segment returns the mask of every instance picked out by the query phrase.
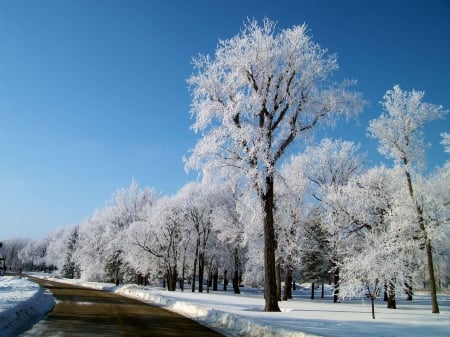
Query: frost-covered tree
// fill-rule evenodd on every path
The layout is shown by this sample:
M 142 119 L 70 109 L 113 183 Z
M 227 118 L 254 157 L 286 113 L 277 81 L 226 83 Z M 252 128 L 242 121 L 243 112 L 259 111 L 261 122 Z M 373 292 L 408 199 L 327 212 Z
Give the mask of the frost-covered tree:
M 341 259 L 339 263 L 341 277 L 340 294 L 341 298 L 357 296 L 361 297 L 368 293 L 372 301 L 376 298 L 378 286 L 385 286 L 388 304 L 389 308 L 396 309 L 395 294 L 397 288 L 402 288 L 411 272 L 410 263 L 411 252 L 415 248 L 410 239 L 411 235 L 409 223 L 411 215 L 403 211 L 411 205 L 403 203 L 402 194 L 402 186 L 399 182 L 402 172 L 398 169 L 388 169 L 384 167 L 375 167 L 360 175 L 352 178 L 348 183 L 337 191 L 331 192 L 327 196 L 328 202 L 334 209 L 333 216 L 341 238 Z
M 183 237 L 184 227 L 183 215 L 178 204 L 174 203 L 174 197 L 161 198 L 152 208 L 147 208 L 147 214 L 144 220 L 133 223 L 127 232 L 131 243 L 137 246 L 143 251 L 150 254 L 157 259 L 157 264 L 160 268 L 164 277 L 167 281 L 167 287 L 169 291 L 175 291 L 178 277 L 178 267 L 183 245 Z
M 193 264 L 193 270 L 192 274 L 193 278 L 192 289 L 194 293 L 196 281 L 195 278 L 198 274 L 198 288 L 199 292 L 203 292 L 203 284 L 204 274 L 209 262 L 214 261 L 214 257 L 213 250 L 217 251 L 212 242 L 215 242 L 215 234 L 213 230 L 213 211 L 226 202 L 224 198 L 226 195 L 222 194 L 220 190 L 204 182 L 193 182 L 185 185 L 178 193 L 179 200 L 184 216 L 184 220 L 191 235 L 194 247 Z
M 220 259 L 224 268 L 224 291 L 226 291 L 229 277 L 231 275 L 232 281 L 233 289 L 236 294 L 240 293 L 239 282 L 242 277 L 241 273 L 243 262 L 243 253 L 246 247 L 244 243 L 245 223 L 243 223 L 243 213 L 249 212 L 245 209 L 245 204 L 242 200 L 243 196 L 241 191 L 237 188 L 236 184 L 223 184 L 215 190 L 221 197 L 221 201 L 213 210 L 212 217 L 213 231 L 215 232 L 223 250 L 222 254 L 220 254 Z M 232 274 L 227 273 L 231 270 Z
M 425 246 L 432 302 L 432 313 L 439 313 L 436 291 L 436 284 L 434 272 L 432 243 L 424 217 L 424 206 L 421 202 L 415 187 L 414 174 L 422 167 L 424 150 L 423 139 L 423 126 L 428 122 L 444 116 L 446 112 L 443 107 L 423 102 L 424 91 L 404 91 L 396 84 L 392 89 L 386 92 L 381 103 L 384 109 L 380 117 L 371 121 L 368 130 L 371 137 L 378 139 L 379 143 L 378 151 L 403 167 L 409 194 L 415 205 L 416 223 L 421 233 L 421 239 Z
M 188 168 L 201 168 L 221 172 L 222 167 L 233 167 L 245 174 L 249 185 L 255 189 L 262 211 L 264 242 L 264 267 L 265 311 L 278 311 L 275 265 L 276 244 L 274 222 L 274 178 L 276 166 L 290 145 L 301 136 L 314 129 L 321 122 L 332 121 L 340 114 L 351 115 L 360 111 L 362 106 L 360 96 L 348 90 L 349 81 L 337 85 L 329 79 L 337 67 L 336 55 L 331 55 L 311 40 L 305 25 L 278 31 L 274 22 L 264 18 L 261 26 L 256 20 L 250 20 L 239 34 L 227 40 L 221 40 L 213 57 L 202 55 L 193 61 L 197 72 L 189 78 L 193 99 L 191 112 L 195 119 L 193 126 L 195 132 L 201 131 L 203 136 L 196 145 L 186 164 Z
M 315 204 L 322 209 L 319 213 L 326 214 L 331 214 L 328 218 L 332 221 L 336 219 L 333 215 L 335 211 L 330 205 L 326 197 L 328 193 L 332 193 L 338 191 L 340 187 L 348 183 L 351 178 L 361 173 L 363 166 L 363 155 L 359 153 L 360 146 L 349 141 L 337 140 L 333 140 L 326 138 L 316 145 L 308 146 L 302 154 L 292 157 L 289 163 L 290 171 L 289 185 L 294 186 L 300 184 L 305 184 L 305 181 L 309 181 L 306 187 L 313 199 Z M 340 239 L 338 223 L 327 223 L 324 221 L 317 224 L 326 228 L 318 228 L 317 233 L 308 233 L 318 238 L 325 229 L 329 234 L 327 245 L 330 245 L 331 249 L 327 254 L 331 259 L 334 288 L 334 302 L 339 301 L 339 268 L 338 266 L 340 258 Z M 314 254 L 309 250 L 309 254 Z
M 16 239 L 7 240 L 0 242 L 0 256 L 4 258 L 4 262 L 7 270 L 17 271 L 21 271 L 23 267 L 22 261 L 19 257 L 19 252 L 28 244 L 29 240 L 20 238 Z M 1 264 L 0 267 L 4 267 Z
M 124 234 L 130 225 L 135 222 L 142 221 L 145 216 L 145 211 L 148 205 L 152 205 L 158 197 L 157 193 L 151 188 L 146 188 L 140 189 L 134 180 L 129 187 L 120 189 L 114 193 L 111 199 L 104 208 L 96 211 L 93 216 L 80 225 L 78 236 L 78 242 L 74 257 L 80 264 L 82 278 L 91 280 L 112 281 L 118 282 L 121 278 L 132 279 L 135 275 L 135 271 L 132 270 L 125 259 L 126 249 L 126 238 Z
M 79 278 L 79 266 L 73 255 L 76 248 L 77 243 L 78 239 L 78 227 L 69 228 L 69 236 L 66 240 L 66 249 L 65 254 L 64 263 L 62 267 L 61 274 L 63 277 L 72 279 L 75 278 Z

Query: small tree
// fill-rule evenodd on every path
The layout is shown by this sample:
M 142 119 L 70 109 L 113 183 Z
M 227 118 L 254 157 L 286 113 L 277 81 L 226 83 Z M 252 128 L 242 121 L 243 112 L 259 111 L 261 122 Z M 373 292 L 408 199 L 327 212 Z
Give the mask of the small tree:
M 425 247 L 430 285 L 432 304 L 432 313 L 439 313 L 436 291 L 436 284 L 434 272 L 432 244 L 424 218 L 424 210 L 419 197 L 416 192 L 413 179 L 414 169 L 421 169 L 423 158 L 423 146 L 422 127 L 428 122 L 444 116 L 447 111 L 441 106 L 431 104 L 422 102 L 424 92 L 414 90 L 410 92 L 402 90 L 397 84 L 392 90 L 388 90 L 384 96 L 382 104 L 384 110 L 380 117 L 371 121 L 368 129 L 370 136 L 379 140 L 379 152 L 387 157 L 392 159 L 403 168 L 410 197 L 415 205 L 416 221 L 421 234 L 421 239 Z

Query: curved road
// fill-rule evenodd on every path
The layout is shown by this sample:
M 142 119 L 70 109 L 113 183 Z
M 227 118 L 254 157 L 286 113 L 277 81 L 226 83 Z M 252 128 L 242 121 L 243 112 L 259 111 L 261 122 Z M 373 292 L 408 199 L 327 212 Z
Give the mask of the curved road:
M 112 293 L 43 280 L 35 279 L 37 283 L 50 290 L 57 301 L 54 309 L 45 320 L 41 321 L 19 336 L 43 336 L 65 336 L 69 337 L 76 336 L 178 336 L 193 336 L 197 337 L 210 336 L 223 336 L 184 317 L 160 308 L 151 306 L 135 300 Z

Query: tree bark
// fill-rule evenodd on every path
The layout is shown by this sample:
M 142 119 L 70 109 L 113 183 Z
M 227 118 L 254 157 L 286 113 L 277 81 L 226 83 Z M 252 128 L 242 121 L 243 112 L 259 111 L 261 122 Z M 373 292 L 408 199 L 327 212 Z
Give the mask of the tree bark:
M 309 298 L 314 299 L 315 299 L 315 282 L 312 282 L 311 287 L 311 297 Z
M 223 290 L 223 291 L 227 291 L 228 280 L 227 269 L 225 269 L 224 272 Z
M 430 284 L 430 289 L 432 308 L 432 313 L 439 313 L 439 309 L 438 305 L 437 296 L 436 282 L 434 272 L 434 267 L 432 251 L 431 241 L 428 236 L 425 226 L 425 221 L 423 215 L 423 210 L 421 206 L 415 199 L 411 175 L 408 169 L 408 159 L 403 159 L 405 175 L 406 175 L 409 191 L 411 197 L 415 205 L 417 220 L 418 220 L 419 228 L 422 232 L 425 245 L 425 249 L 427 258 L 428 271 Z
M 286 301 L 289 299 L 292 299 L 292 290 L 293 272 L 292 267 L 288 266 L 286 269 L 285 283 L 283 300 Z
M 336 267 L 336 269 L 334 273 L 334 290 L 333 297 L 334 303 L 340 302 L 339 301 L 339 268 Z
M 281 282 L 281 266 L 280 262 L 277 262 L 276 265 L 276 275 L 277 293 L 277 300 L 280 301 L 282 300 L 281 295 L 281 287 L 282 289 Z
M 216 268 L 213 273 L 213 278 L 212 276 L 213 284 L 213 291 L 217 291 L 218 289 L 218 280 L 219 276 L 218 271 Z
M 197 243 L 195 255 L 193 267 L 192 285 L 192 292 L 195 292 L 196 276 L 197 269 L 198 257 L 199 242 L 197 239 Z
M 204 272 L 204 257 L 203 253 L 200 253 L 199 256 L 198 262 L 199 266 L 198 271 L 198 277 L 199 281 L 198 290 L 201 294 L 203 292 L 203 288 Z
M 167 272 L 167 283 L 168 291 L 174 291 L 176 290 L 177 278 L 177 269 L 176 265 L 172 267 L 168 267 Z
M 274 204 L 274 184 L 273 177 L 269 174 L 266 178 L 266 191 L 263 191 L 260 196 L 262 204 L 263 213 L 264 235 L 264 281 L 265 303 L 264 312 L 281 312 L 278 304 L 276 278 L 276 259 L 275 261 L 276 244 L 273 212 Z
M 387 308 L 392 309 L 396 309 L 395 287 L 395 285 L 393 282 L 389 282 L 389 283 L 386 290 L 387 296 Z
M 239 283 L 239 257 L 237 247 L 235 250 L 234 263 L 235 261 L 234 272 L 234 277 L 232 281 L 233 285 L 234 293 L 236 294 L 240 294 Z

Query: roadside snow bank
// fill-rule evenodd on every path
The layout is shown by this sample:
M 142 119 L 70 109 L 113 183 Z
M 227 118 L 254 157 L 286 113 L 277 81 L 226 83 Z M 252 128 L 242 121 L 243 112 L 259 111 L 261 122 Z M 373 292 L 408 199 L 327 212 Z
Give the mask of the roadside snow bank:
M 53 308 L 54 304 L 53 297 L 37 284 L 25 278 L 10 276 L 0 277 L 0 337 L 6 337 L 24 330 L 26 327 L 42 317 Z
M 282 336 L 289 337 L 315 337 L 319 335 L 300 332 L 297 330 L 286 329 L 276 323 L 276 320 L 271 320 L 269 315 L 277 315 L 277 313 L 262 313 L 261 299 L 249 298 L 245 299 L 246 305 L 258 312 L 257 317 L 242 316 L 242 309 L 239 305 L 233 304 L 214 294 L 204 294 L 194 293 L 196 297 L 204 296 L 204 305 L 192 302 L 190 293 L 174 293 L 175 296 L 171 296 L 171 292 L 146 289 L 135 285 L 125 285 L 116 289 L 115 292 L 125 296 L 134 298 L 155 304 L 182 315 L 190 318 L 204 325 L 214 329 L 222 333 L 227 336 L 272 337 Z

